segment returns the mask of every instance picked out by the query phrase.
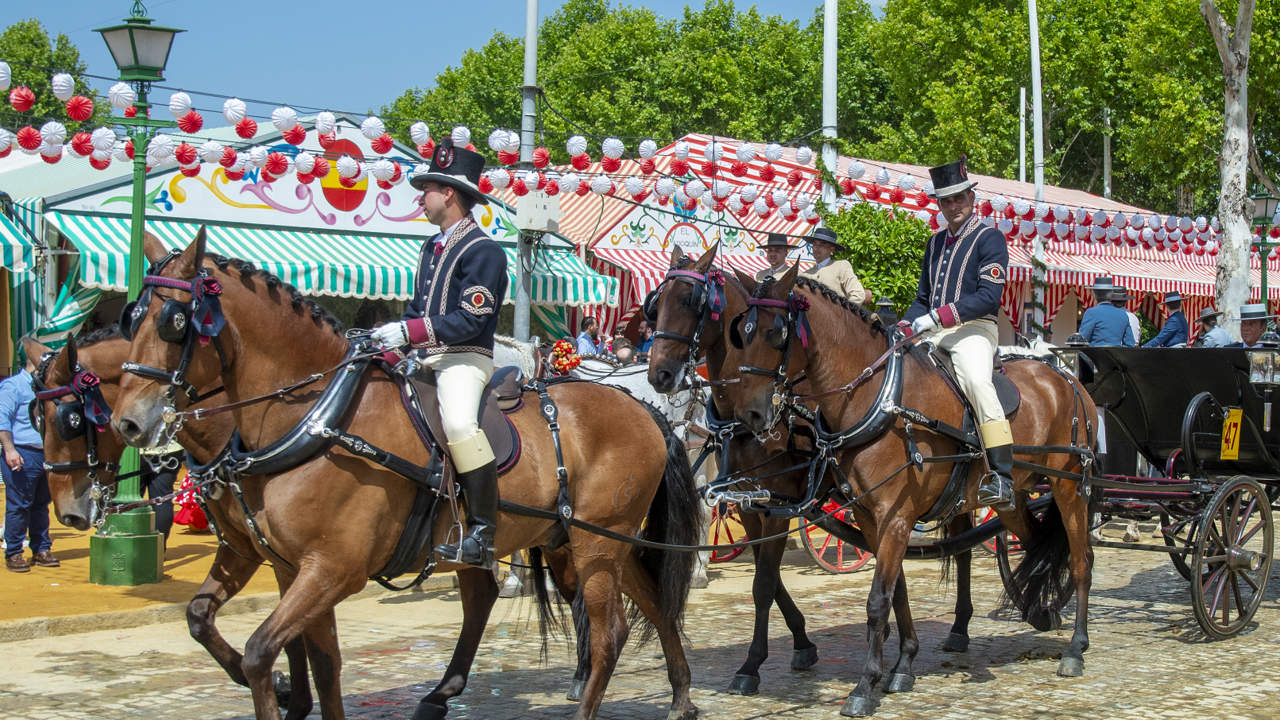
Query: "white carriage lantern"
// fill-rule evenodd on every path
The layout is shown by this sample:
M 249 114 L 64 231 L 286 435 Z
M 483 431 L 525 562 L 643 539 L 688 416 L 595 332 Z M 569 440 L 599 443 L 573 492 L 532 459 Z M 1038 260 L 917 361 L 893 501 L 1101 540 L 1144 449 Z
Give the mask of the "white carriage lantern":
M 1067 339 L 1064 347 L 1055 349 L 1055 352 L 1066 369 L 1074 376 L 1078 376 L 1079 366 L 1079 350 L 1090 345 L 1081 333 L 1072 333 Z
M 1280 336 L 1269 330 L 1264 332 L 1259 341 L 1260 348 L 1248 350 L 1250 372 L 1249 373 L 1250 383 L 1262 392 L 1264 403 L 1263 432 L 1269 432 L 1271 427 L 1272 394 L 1276 386 L 1280 384 L 1280 352 L 1277 351 L 1280 346 Z

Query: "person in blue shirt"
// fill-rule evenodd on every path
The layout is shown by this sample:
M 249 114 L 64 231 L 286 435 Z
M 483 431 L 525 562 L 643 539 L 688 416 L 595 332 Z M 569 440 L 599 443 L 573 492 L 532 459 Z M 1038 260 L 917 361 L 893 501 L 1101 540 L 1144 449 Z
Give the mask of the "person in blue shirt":
M 1181 311 L 1182 297 L 1178 291 L 1166 293 L 1163 304 L 1167 306 L 1170 314 L 1163 327 L 1157 335 L 1143 345 L 1144 348 L 1159 347 L 1171 347 L 1186 344 L 1189 336 L 1189 327 L 1185 316 Z
M 1224 328 L 1217 326 L 1218 318 L 1223 314 L 1210 308 L 1204 308 L 1198 317 L 1201 329 L 1195 342 L 1195 346 L 1208 348 L 1225 347 L 1234 342 L 1234 338 Z
M 596 319 L 588 316 L 583 318 L 580 323 L 580 332 L 576 339 L 577 353 L 582 356 L 605 354 L 606 340 L 599 337 L 599 325 Z
M 636 346 L 636 350 L 640 353 L 648 353 L 653 343 L 653 329 L 650 323 L 646 320 L 641 320 L 640 325 L 640 338 L 639 342 Z
M 31 568 L 23 553 L 23 542 L 27 537 L 33 553 L 32 563 L 44 567 L 57 567 L 61 564 L 51 553 L 49 505 L 51 498 L 45 472 L 41 435 L 31 426 L 29 408 L 35 397 L 32 384 L 32 373 L 37 367 L 32 359 L 26 359 L 24 370 L 0 382 L 0 445 L 3 449 L 4 463 L 0 468 L 5 486 L 5 519 L 4 534 L 6 569 L 15 572 L 29 572 Z
M 1113 280 L 1108 277 L 1098 277 L 1093 287 L 1099 303 L 1085 312 L 1082 318 L 1079 332 L 1091 346 L 1136 346 L 1136 341 L 1125 309 L 1112 304 L 1110 298 L 1115 289 Z

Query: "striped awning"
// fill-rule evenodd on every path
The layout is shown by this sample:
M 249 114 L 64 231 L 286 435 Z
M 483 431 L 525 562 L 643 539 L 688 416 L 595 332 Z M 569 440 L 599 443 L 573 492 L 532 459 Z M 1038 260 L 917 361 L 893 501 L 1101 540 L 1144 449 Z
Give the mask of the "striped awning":
M 63 287 L 49 319 L 39 324 L 34 330 L 35 339 L 48 347 L 56 349 L 65 344 L 67 336 L 78 330 L 94 309 L 103 294 L 101 290 L 79 286 L 74 275 L 68 279 L 68 285 Z
M 16 273 L 25 272 L 31 268 L 33 261 L 33 243 L 23 230 L 12 220 L 0 213 L 0 265 Z
M 324 233 L 276 228 L 209 224 L 207 230 L 209 251 L 246 260 L 284 280 L 306 295 L 410 300 L 422 238 Z M 129 219 L 119 216 L 48 212 L 45 218 L 76 245 L 81 254 L 81 284 L 86 287 L 124 291 L 127 286 L 127 263 L 129 243 Z M 616 302 L 617 282 L 588 269 L 571 251 L 542 251 L 533 269 L 532 298 L 538 304 L 591 304 Z M 195 223 L 147 220 L 146 229 L 171 248 L 186 247 L 200 227 Z M 514 287 L 515 248 L 508 250 L 508 270 Z M 507 301 L 511 303 L 514 293 L 508 293 Z

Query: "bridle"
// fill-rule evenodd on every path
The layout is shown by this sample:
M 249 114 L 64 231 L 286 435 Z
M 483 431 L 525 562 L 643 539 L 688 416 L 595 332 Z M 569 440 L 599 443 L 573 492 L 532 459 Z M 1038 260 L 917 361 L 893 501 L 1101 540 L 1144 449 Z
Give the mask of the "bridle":
M 762 310 L 775 314 L 773 325 L 763 333 L 766 342 L 781 353 L 776 368 L 770 369 L 752 365 L 742 365 L 737 369 L 740 374 L 760 375 L 771 379 L 773 383 L 772 404 L 776 410 L 784 403 L 798 411 L 800 407 L 792 402 L 793 387 L 804 379 L 803 375 L 794 379 L 790 378 L 787 372 L 795 340 L 798 338 L 802 347 L 807 349 L 812 332 L 807 317 L 809 299 L 792 291 L 785 300 L 754 297 L 746 299 L 747 309 L 730 322 L 729 335 L 730 343 L 740 350 L 751 344 L 761 329 L 759 315 Z M 782 413 L 774 412 L 774 425 L 781 419 Z
M 646 320 L 657 322 L 657 301 L 665 287 L 671 282 L 682 282 L 691 285 L 692 293 L 689 305 L 698 318 L 692 336 L 687 336 L 663 330 L 655 330 L 652 335 L 654 340 L 665 339 L 684 344 L 689 348 L 685 363 L 686 368 L 696 367 L 701 353 L 701 340 L 708 321 L 719 321 L 726 305 L 724 276 L 720 268 L 712 268 L 705 273 L 678 269 L 669 270 L 660 284 L 646 296 L 642 311 Z
M 162 340 L 182 346 L 178 367 L 172 371 L 133 362 L 122 363 L 122 371 L 168 385 L 163 394 L 168 408 L 173 408 L 176 391 L 181 388 L 192 405 L 223 391 L 221 385 L 202 394 L 186 378 L 196 345 L 213 344 L 218 353 L 223 371 L 228 368 L 226 354 L 218 335 L 227 323 L 220 306 L 221 284 L 202 267 L 192 281 L 186 281 L 159 275 L 165 266 L 181 253 L 174 250 L 152 265 L 144 279 L 142 294 L 123 308 L 120 321 L 121 334 L 132 342 L 147 313 L 155 288 L 173 289 L 189 293 L 192 299 L 186 305 L 173 298 L 165 298 L 156 322 L 157 333 Z

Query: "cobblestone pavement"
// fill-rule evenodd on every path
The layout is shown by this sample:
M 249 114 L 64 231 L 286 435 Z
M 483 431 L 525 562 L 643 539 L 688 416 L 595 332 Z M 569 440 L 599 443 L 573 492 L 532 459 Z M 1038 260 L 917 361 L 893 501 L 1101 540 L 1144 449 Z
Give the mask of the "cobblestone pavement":
M 938 649 L 950 626 L 954 590 L 940 583 L 937 562 L 909 561 L 907 571 L 922 646 L 915 692 L 884 697 L 877 718 L 1256 718 L 1280 716 L 1280 582 L 1274 581 L 1253 627 L 1234 639 L 1217 642 L 1204 640 L 1192 615 L 1187 587 L 1164 555 L 1099 549 L 1092 593 L 1091 638 L 1084 678 L 1062 679 L 1054 673 L 1071 631 L 1038 633 L 998 609 L 999 579 L 990 555 L 975 556 L 975 615 L 969 652 L 951 655 Z M 819 571 L 802 552 L 788 553 L 784 578 L 806 617 L 821 657 L 812 671 L 790 672 L 790 640 L 775 610 L 770 657 L 763 667 L 760 694 L 749 698 L 724 691 L 743 658 L 750 631 L 750 565 L 740 561 L 715 566 L 710 588 L 693 591 L 687 623 L 687 650 L 693 671 L 693 697 L 704 718 L 835 718 L 860 669 L 865 649 L 864 603 L 871 573 L 836 576 Z M 0 717 L 16 719 L 145 718 L 250 718 L 253 710 L 248 692 L 232 684 L 178 622 L 128 630 L 113 630 L 0 644 L 5 670 L 0 679 Z M 444 669 L 455 639 L 460 611 L 455 590 L 356 599 L 339 607 L 339 631 L 344 651 L 343 684 L 346 712 L 350 718 L 407 718 Z M 575 707 L 563 699 L 572 671 L 572 654 L 564 641 L 552 642 L 548 662 L 541 662 L 530 600 L 499 600 L 466 693 L 454 703 L 450 718 L 566 718 Z M 600 717 L 612 719 L 664 718 L 671 695 L 656 643 L 639 649 L 633 644 L 626 649 L 603 703 Z M 220 624 L 231 643 L 242 644 L 263 613 L 226 617 Z M 896 635 L 888 642 L 890 663 L 896 655 Z

